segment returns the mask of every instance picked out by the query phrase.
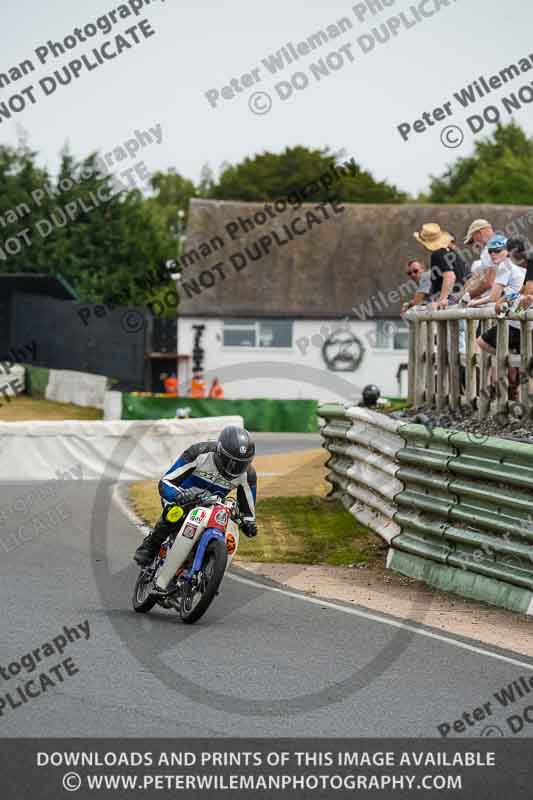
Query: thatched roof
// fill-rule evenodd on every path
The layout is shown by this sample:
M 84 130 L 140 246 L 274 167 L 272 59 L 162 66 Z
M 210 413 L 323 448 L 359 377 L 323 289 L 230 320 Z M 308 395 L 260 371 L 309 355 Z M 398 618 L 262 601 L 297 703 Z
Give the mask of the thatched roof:
M 427 255 L 411 235 L 425 222 L 436 222 L 456 235 L 460 248 L 469 223 L 476 218 L 486 218 L 498 229 L 512 233 L 508 224 L 522 220 L 523 229 L 513 231 L 527 236 L 533 212 L 526 206 L 466 205 L 382 205 L 346 204 L 344 212 L 334 216 L 329 205 L 325 207 L 332 218 L 328 222 L 314 204 L 307 204 L 297 210 L 288 210 L 248 233 L 239 232 L 238 237 L 232 240 L 225 226 L 241 217 L 247 219 L 264 210 L 264 204 L 192 200 L 190 210 L 185 251 L 190 265 L 183 267 L 180 315 L 245 317 L 338 318 L 353 316 L 353 307 L 376 298 L 372 314 L 377 317 L 396 317 L 401 305 L 400 298 L 384 303 L 384 296 L 406 283 L 404 264 L 410 255 L 427 261 Z M 296 217 L 305 217 L 306 211 L 313 211 L 323 222 L 284 246 L 273 244 L 269 253 L 256 262 L 248 259 L 245 267 L 238 272 L 229 257 L 248 248 L 253 252 L 260 238 L 275 230 L 284 239 L 283 228 Z M 202 290 L 200 294 L 194 294 L 193 285 Z

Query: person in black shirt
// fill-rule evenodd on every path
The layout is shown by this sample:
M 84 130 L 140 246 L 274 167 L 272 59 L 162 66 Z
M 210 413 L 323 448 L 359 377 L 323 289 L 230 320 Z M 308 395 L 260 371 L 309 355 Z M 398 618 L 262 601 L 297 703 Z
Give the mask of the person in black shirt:
M 468 270 L 465 262 L 459 252 L 452 247 L 453 237 L 450 233 L 442 230 L 437 223 L 425 223 L 420 231 L 414 233 L 414 237 L 431 255 L 430 267 L 431 275 L 431 296 L 438 309 L 445 308 L 456 301 L 454 295 L 459 293 L 465 282 Z

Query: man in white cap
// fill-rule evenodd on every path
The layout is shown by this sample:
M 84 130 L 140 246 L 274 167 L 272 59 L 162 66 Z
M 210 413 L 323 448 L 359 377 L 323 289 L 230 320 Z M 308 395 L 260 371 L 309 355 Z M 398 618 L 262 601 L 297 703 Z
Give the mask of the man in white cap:
M 487 248 L 487 243 L 495 234 L 493 227 L 486 219 L 476 219 L 470 225 L 464 241 L 464 245 L 474 245 L 479 252 L 480 257 L 472 266 L 472 274 L 465 286 L 465 295 L 464 302 L 468 302 L 470 299 L 488 296 L 493 286 L 496 275 L 496 269 Z
M 475 244 L 479 248 L 480 252 L 487 252 L 486 245 L 495 232 L 491 223 L 484 219 L 476 219 L 470 225 L 464 240 L 465 245 Z

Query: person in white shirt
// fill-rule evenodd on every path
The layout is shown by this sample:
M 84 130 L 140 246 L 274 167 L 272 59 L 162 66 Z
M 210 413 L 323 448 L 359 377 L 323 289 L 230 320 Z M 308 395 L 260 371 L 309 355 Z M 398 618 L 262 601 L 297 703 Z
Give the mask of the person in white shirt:
M 518 298 L 523 287 L 526 276 L 526 268 L 519 265 L 509 258 L 509 253 L 507 249 L 507 240 L 505 236 L 496 233 L 488 242 L 487 246 L 492 262 L 496 269 L 496 274 L 493 286 L 487 297 L 480 297 L 469 302 L 469 307 L 475 307 L 491 303 L 495 304 L 504 299 L 512 302 Z M 494 355 L 496 351 L 497 337 L 497 326 L 494 326 L 484 334 L 478 337 L 477 342 L 480 348 Z M 510 321 L 509 346 L 512 351 L 520 348 L 520 323 L 516 321 Z

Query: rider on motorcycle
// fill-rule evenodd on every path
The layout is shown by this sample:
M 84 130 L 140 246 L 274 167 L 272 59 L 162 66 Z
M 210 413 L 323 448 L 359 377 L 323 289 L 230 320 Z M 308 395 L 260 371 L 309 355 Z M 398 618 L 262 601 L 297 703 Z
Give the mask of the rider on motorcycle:
M 215 495 L 223 499 L 236 487 L 239 507 L 243 515 L 242 532 L 250 538 L 258 534 L 255 519 L 256 485 L 256 473 L 252 463 L 255 453 L 255 444 L 247 431 L 237 426 L 228 426 L 222 430 L 217 442 L 201 442 L 186 449 L 158 483 L 163 511 L 151 534 L 147 536 L 135 552 L 134 559 L 140 566 L 147 566 L 156 556 L 162 544 L 170 534 L 177 534 L 186 517 L 188 510 Z M 175 523 L 166 518 L 170 511 L 177 506 L 185 507 L 186 513 Z

